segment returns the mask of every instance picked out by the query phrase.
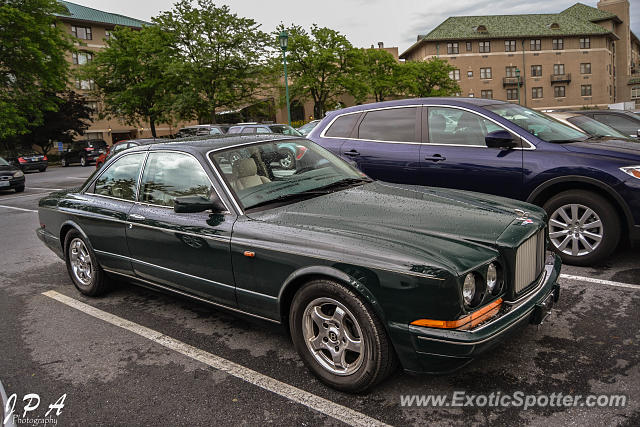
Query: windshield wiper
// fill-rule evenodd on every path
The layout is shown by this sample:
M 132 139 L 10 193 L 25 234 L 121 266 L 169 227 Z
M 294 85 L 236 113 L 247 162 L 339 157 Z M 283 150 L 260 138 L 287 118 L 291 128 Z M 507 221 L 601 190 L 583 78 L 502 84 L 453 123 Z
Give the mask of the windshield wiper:
M 297 193 L 293 193 L 281 195 L 271 199 L 262 201 L 245 208 L 250 209 L 271 204 L 284 202 L 299 199 L 303 199 L 310 198 L 316 196 L 329 194 L 329 191 L 323 191 L 310 190 L 301 192 Z
M 327 185 L 319 187 L 314 190 L 325 190 L 329 189 L 345 187 L 350 186 L 361 185 L 367 183 L 373 182 L 373 180 L 369 178 L 361 177 L 363 178 L 344 178 Z

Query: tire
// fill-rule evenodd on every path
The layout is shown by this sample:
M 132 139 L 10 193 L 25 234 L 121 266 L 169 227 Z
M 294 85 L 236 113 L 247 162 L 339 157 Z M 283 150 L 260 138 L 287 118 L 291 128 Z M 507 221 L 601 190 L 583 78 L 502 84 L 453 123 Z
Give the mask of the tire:
M 23 192 L 25 190 L 25 186 L 23 185 L 21 186 L 15 187 L 15 192 L 18 193 Z
M 45 166 L 44 168 L 41 168 L 40 167 L 39 172 L 45 172 L 47 168 Z
M 361 298 L 344 286 L 329 280 L 314 280 L 305 285 L 295 294 L 290 308 L 289 325 L 294 346 L 311 372 L 323 382 L 338 390 L 355 393 L 364 391 L 381 381 L 394 371 L 397 366 L 396 355 L 382 323 Z M 333 362 L 333 353 L 339 361 L 339 365 Z M 321 316 L 311 315 L 318 312 Z M 343 316 L 336 315 L 339 311 Z
M 84 156 L 83 155 L 80 159 L 80 164 L 83 168 L 84 167 L 88 166 L 89 162 L 88 162 L 86 157 Z
M 282 157 L 281 157 L 278 162 L 279 164 L 282 169 L 290 170 L 295 168 L 296 167 L 296 163 L 295 156 L 291 151 L 287 150 L 283 150 L 279 152 Z
M 108 289 L 108 284 L 104 272 L 98 263 L 94 252 L 88 241 L 76 230 L 74 228 L 66 234 L 64 244 L 66 265 L 70 277 L 76 288 L 83 294 L 89 296 L 98 296 L 104 294 Z
M 606 199 L 599 195 L 585 190 L 570 190 L 558 194 L 549 199 L 543 206 L 549 217 L 549 235 L 551 246 L 560 256 L 563 262 L 571 265 L 586 266 L 603 261 L 614 251 L 620 241 L 621 231 L 621 224 L 619 216 L 614 208 Z
M 69 166 L 68 160 L 65 158 L 61 158 L 61 165 L 62 167 L 66 167 Z

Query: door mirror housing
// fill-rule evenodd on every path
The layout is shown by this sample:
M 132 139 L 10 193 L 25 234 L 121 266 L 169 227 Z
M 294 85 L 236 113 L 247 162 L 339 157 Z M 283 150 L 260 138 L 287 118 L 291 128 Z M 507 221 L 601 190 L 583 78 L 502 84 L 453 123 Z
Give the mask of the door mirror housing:
M 485 143 L 489 148 L 510 149 L 514 148 L 519 146 L 518 141 L 514 140 L 514 136 L 509 132 L 505 130 L 496 130 L 498 131 L 489 132 L 485 137 Z
M 217 197 L 213 200 L 200 196 L 183 196 L 174 198 L 174 211 L 177 213 L 196 213 L 210 210 L 214 213 L 224 212 L 226 209 L 222 202 Z

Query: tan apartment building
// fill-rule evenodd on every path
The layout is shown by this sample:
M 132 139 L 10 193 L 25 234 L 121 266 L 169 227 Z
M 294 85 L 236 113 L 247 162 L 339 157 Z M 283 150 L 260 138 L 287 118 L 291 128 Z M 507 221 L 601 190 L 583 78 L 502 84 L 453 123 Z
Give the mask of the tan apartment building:
M 633 100 L 640 104 L 640 44 L 637 37 L 630 31 L 630 9 L 628 0 L 601 0 L 596 8 L 578 3 L 559 13 L 486 16 L 466 16 L 450 17 L 426 35 L 418 36 L 418 41 L 399 56 L 408 61 L 421 61 L 436 57 L 445 59 L 456 68 L 450 75 L 461 87 L 460 96 L 489 98 L 517 102 L 535 109 L 563 108 L 604 107 L 608 104 Z
M 105 42 L 110 36 L 116 26 L 123 26 L 138 29 L 150 23 L 121 15 L 106 12 L 65 1 L 59 1 L 66 9 L 66 13 L 56 14 L 60 25 L 64 25 L 65 30 L 77 39 L 76 46 L 78 52 L 68 53 L 67 58 L 73 69 L 78 69 L 92 60 L 96 52 L 106 47 Z M 132 126 L 119 119 L 99 119 L 98 115 L 102 107 L 100 100 L 92 96 L 91 90 L 95 89 L 94 81 L 75 79 L 71 82 L 72 88 L 87 98 L 87 103 L 95 112 L 92 125 L 80 139 L 103 139 L 110 144 L 123 139 L 152 137 L 148 123 L 142 123 L 138 126 Z M 158 136 L 177 133 L 177 129 L 166 124 L 156 124 L 156 131 Z

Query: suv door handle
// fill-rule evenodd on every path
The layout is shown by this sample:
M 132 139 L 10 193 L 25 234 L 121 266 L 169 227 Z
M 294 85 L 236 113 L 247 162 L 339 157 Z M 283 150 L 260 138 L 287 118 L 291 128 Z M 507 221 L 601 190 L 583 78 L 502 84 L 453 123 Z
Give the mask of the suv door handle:
M 353 149 L 352 150 L 343 152 L 343 154 L 347 156 L 354 157 L 359 156 L 360 154 L 357 150 Z
M 129 214 L 129 218 L 135 220 L 143 220 L 147 219 L 142 215 L 133 213 L 135 214 Z
M 429 157 L 425 157 L 424 160 L 429 160 L 435 162 L 447 160 L 445 159 L 447 158 L 439 154 L 435 154 L 435 155 Z

